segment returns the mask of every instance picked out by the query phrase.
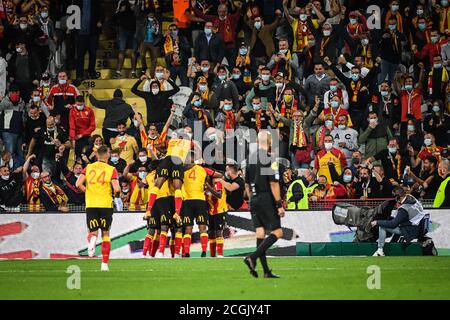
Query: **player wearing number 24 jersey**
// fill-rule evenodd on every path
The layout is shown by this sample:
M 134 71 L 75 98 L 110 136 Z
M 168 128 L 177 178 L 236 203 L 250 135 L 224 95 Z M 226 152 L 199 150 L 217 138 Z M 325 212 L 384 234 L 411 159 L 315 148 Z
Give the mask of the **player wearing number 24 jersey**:
M 112 221 L 113 209 L 113 191 L 115 196 L 114 201 L 117 210 L 122 211 L 123 205 L 120 195 L 120 186 L 118 180 L 118 172 L 114 167 L 107 164 L 109 157 L 109 150 L 105 145 L 96 150 L 99 161 L 88 165 L 83 171 L 76 183 L 77 188 L 85 192 L 86 202 L 86 206 L 87 226 L 89 230 L 88 241 L 88 253 L 91 257 L 94 255 L 98 230 L 101 229 L 102 233 L 102 262 L 101 271 L 109 271 L 108 263 L 111 245 L 109 234 Z

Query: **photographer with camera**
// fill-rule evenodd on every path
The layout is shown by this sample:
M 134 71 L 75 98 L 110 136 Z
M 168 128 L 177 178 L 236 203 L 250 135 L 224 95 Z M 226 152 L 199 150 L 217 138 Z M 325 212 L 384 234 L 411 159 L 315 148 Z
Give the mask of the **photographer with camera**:
M 392 192 L 399 207 L 395 216 L 392 220 L 375 220 L 370 223 L 372 227 L 378 226 L 379 228 L 378 248 L 373 256 L 385 256 L 383 249 L 387 235 L 387 233 L 395 234 L 403 236 L 407 242 L 417 238 L 419 234 L 419 227 L 420 221 L 424 218 L 425 214 L 422 204 L 414 197 L 406 193 L 405 189 L 401 186 L 396 186 Z

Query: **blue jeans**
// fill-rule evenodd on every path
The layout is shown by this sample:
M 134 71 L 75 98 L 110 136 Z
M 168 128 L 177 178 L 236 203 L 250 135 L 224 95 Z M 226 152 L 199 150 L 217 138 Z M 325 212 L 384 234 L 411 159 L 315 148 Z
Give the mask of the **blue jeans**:
M 379 227 L 379 233 L 378 244 L 378 248 L 382 249 L 384 246 L 387 234 L 387 232 L 400 235 L 401 233 L 400 228 L 398 227 L 394 228 L 394 229 Z
M 22 137 L 20 134 L 7 132 L 2 132 L 2 138 L 4 142 L 5 147 L 5 151 L 6 150 L 10 152 L 13 158 L 14 162 L 19 162 L 23 159 L 22 152 Z

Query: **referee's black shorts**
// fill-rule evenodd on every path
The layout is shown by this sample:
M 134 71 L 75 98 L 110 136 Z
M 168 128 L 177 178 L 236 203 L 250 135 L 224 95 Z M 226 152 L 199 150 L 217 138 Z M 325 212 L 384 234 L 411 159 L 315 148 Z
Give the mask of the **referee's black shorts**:
M 113 218 L 113 208 L 86 208 L 87 227 L 91 233 L 100 229 L 103 231 L 108 231 L 111 226 Z
M 261 193 L 252 197 L 250 203 L 250 210 L 253 223 L 255 228 L 263 227 L 265 230 L 270 232 L 277 229 L 281 229 L 281 220 L 276 207 L 275 202 L 271 193 Z

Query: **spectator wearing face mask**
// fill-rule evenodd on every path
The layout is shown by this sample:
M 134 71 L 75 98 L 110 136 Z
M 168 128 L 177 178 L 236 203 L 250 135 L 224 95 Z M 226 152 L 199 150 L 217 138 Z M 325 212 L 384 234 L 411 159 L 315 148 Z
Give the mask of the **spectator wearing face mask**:
M 116 169 L 120 176 L 122 176 L 123 173 L 126 166 L 127 166 L 127 162 L 123 159 L 120 156 L 121 152 L 120 148 L 116 148 L 111 151 L 110 158 L 108 162 L 108 164 L 116 168 Z
M 330 170 L 329 166 L 333 166 L 339 176 L 342 174 L 342 171 L 347 165 L 345 154 L 339 149 L 333 147 L 333 137 L 330 135 L 326 135 L 324 139 L 324 146 L 319 151 L 315 157 L 313 173 L 318 175 L 322 175 L 326 177 L 328 181 L 332 181 Z
M 183 111 L 183 115 L 187 121 L 187 125 L 193 130 L 198 130 L 196 126 L 200 125 L 202 134 L 209 128 L 214 126 L 214 121 L 209 111 L 204 109 L 205 107 L 201 98 L 200 94 L 194 93 L 190 102 L 186 106 Z
M 333 182 L 332 184 L 328 183 L 328 179 L 325 175 L 321 175 L 318 179 L 318 184 L 316 188 L 312 192 L 309 197 L 309 201 L 328 201 L 333 200 L 339 198 L 344 198 L 346 195 L 346 189 L 342 184 L 337 181 Z M 333 203 L 331 201 L 329 204 L 324 206 L 327 207 Z
M 38 107 L 34 105 L 31 105 L 31 106 L 26 117 L 24 131 L 24 138 L 23 143 L 27 145 L 31 142 L 31 140 L 36 133 L 42 128 L 46 126 L 46 117 L 44 113 L 40 111 Z
M 211 91 L 214 93 L 214 99 L 216 100 L 210 102 L 210 107 L 216 110 L 219 106 L 221 100 L 222 102 L 225 99 L 231 99 L 233 102 L 233 106 L 237 107 L 240 105 L 239 100 L 239 94 L 237 88 L 235 84 L 228 76 L 228 69 L 224 66 L 219 66 L 217 69 L 217 77 L 213 84 Z
M 379 119 L 376 112 L 373 111 L 369 113 L 367 120 L 369 124 L 365 130 L 363 129 L 360 130 L 360 134 L 358 140 L 359 144 L 365 144 L 365 155 L 366 159 L 371 157 L 375 155 L 379 152 L 385 149 L 389 139 L 393 139 L 393 135 L 383 118 Z
M 125 208 L 129 206 L 131 193 L 130 192 L 130 184 L 128 180 L 123 178 L 121 178 L 120 184 L 121 186 L 121 190 L 120 197 L 122 200 Z
M 307 105 L 311 106 L 314 104 L 315 96 L 323 97 L 325 93 L 329 90 L 330 82 L 331 78 L 325 73 L 324 67 L 322 63 L 316 63 L 314 66 L 314 74 L 311 75 L 306 79 L 304 87 L 305 91 L 307 94 L 306 99 L 307 97 Z
M 332 115 L 333 123 L 334 121 L 334 126 L 338 126 L 339 119 L 342 115 L 347 117 L 347 126 L 349 127 L 353 127 L 353 123 L 348 111 L 346 110 L 345 109 L 339 96 L 335 95 L 331 100 L 328 105 L 324 105 L 324 109 L 322 111 L 319 115 L 319 119 L 323 121 L 325 117 L 325 115 L 330 114 Z
M 135 138 L 127 134 L 126 133 L 126 123 L 119 123 L 117 126 L 118 135 L 114 138 L 111 138 L 110 142 L 113 149 L 120 148 L 121 152 L 121 157 L 129 164 L 133 162 L 134 156 L 138 154 L 139 150 L 138 151 L 138 146 Z
M 358 174 L 359 170 L 362 165 L 363 161 L 362 162 L 363 157 L 361 152 L 358 150 L 352 153 L 351 161 L 351 165 L 349 166 L 354 176 L 355 176 Z
M 275 119 L 272 114 L 272 116 L 268 116 L 262 109 L 262 105 L 261 98 L 254 96 L 251 101 L 252 108 L 250 110 L 246 107 L 242 107 L 238 112 L 236 117 L 237 121 L 242 123 L 242 125 L 259 132 L 262 129 L 266 129 L 270 126 L 275 127 L 276 123 Z
M 78 157 L 81 155 L 83 148 L 89 144 L 89 140 L 91 135 L 96 129 L 95 117 L 93 110 L 89 107 L 85 105 L 84 98 L 83 96 L 77 96 L 76 101 L 75 108 L 70 109 L 69 120 L 69 138 L 71 142 L 72 146 L 74 146 L 75 156 Z
M 161 65 L 157 65 L 154 69 L 154 76 L 155 77 L 146 79 L 143 86 L 143 91 L 147 92 L 151 92 L 150 85 L 151 81 L 156 80 L 160 83 L 160 89 L 163 91 L 172 90 L 173 88 L 170 84 L 165 78 L 165 74 L 167 73 L 166 69 L 162 66 Z
M 381 71 L 378 78 L 380 82 L 385 80 L 387 76 L 387 80 L 392 82 L 394 79 L 395 72 L 400 64 L 403 51 L 403 45 L 407 40 L 405 36 L 402 32 L 402 19 L 398 11 L 397 14 L 393 16 L 388 14 L 386 18 L 386 29 L 383 34 L 379 45 L 380 49 L 381 65 Z
M 30 143 L 28 150 L 27 157 L 34 153 L 36 156 L 36 164 L 41 165 L 42 169 L 46 171 L 54 172 L 55 158 L 56 155 L 59 151 L 59 147 L 63 145 L 65 149 L 63 161 L 67 161 L 68 152 L 70 148 L 70 142 L 66 131 L 60 126 L 56 125 L 54 117 L 49 116 L 46 121 L 46 126 L 42 128 L 35 134 Z
M 13 173 L 8 167 L 4 165 L 0 167 L 0 205 L 14 208 L 19 206 L 23 201 L 23 184 L 22 167 L 17 168 Z
M 23 123 L 25 108 L 25 103 L 20 97 L 20 92 L 18 88 L 14 86 L 11 86 L 8 96 L 4 97 L 0 103 L 0 129 L 2 137 L 6 150 L 10 151 L 14 160 L 18 162 L 23 161 L 22 152 L 23 128 Z
M 400 140 L 400 149 L 407 149 L 411 151 L 415 155 L 420 151 L 423 145 L 424 135 L 419 122 L 414 119 L 408 119 L 406 131 L 401 132 Z
M 421 50 L 415 45 L 412 46 L 412 50 L 415 55 L 415 58 L 419 60 L 432 67 L 433 65 L 433 58 L 436 56 L 440 56 L 442 47 L 439 41 L 440 39 L 439 34 L 437 30 L 431 30 L 430 35 L 430 42 L 426 43 L 421 49 Z
M 351 165 L 351 158 L 353 151 L 357 151 L 359 147 L 358 142 L 358 132 L 348 126 L 348 118 L 345 114 L 338 117 L 338 122 L 337 126 L 332 130 L 331 134 L 334 140 L 334 147 L 339 149 L 345 154 L 347 161 L 347 165 Z
M 371 103 L 367 111 L 369 112 L 373 110 L 377 112 L 379 118 L 384 118 L 392 132 L 400 129 L 401 111 L 400 100 L 398 96 L 393 93 L 389 81 L 383 81 L 380 85 L 379 93 L 372 95 Z
M 137 20 L 136 36 L 135 36 L 137 40 L 140 45 L 140 55 L 143 73 L 147 70 L 147 60 L 146 55 L 149 51 L 151 61 L 149 73 L 152 78 L 155 74 L 155 70 L 157 63 L 157 59 L 159 56 L 160 49 L 161 31 L 161 25 L 157 18 L 156 19 L 155 12 L 152 10 L 142 11 L 142 18 Z
M 447 86 L 450 81 L 449 73 L 443 65 L 442 56 L 438 55 L 432 58 L 433 63 L 430 68 L 430 72 L 428 73 L 427 82 L 427 88 L 426 97 L 431 100 L 440 100 L 445 95 Z
M 232 130 L 236 129 L 237 124 L 239 119 L 237 118 L 238 112 L 236 112 L 236 108 L 234 107 L 231 99 L 225 99 L 220 102 L 219 109 L 215 119 L 216 125 L 215 127 L 219 130 L 224 131 L 227 136 L 227 132 L 232 132 Z
M 152 159 L 147 156 L 147 149 L 142 148 L 144 149 L 139 150 L 136 160 L 130 168 L 129 171 L 131 173 L 136 173 L 140 167 L 144 167 L 147 168 L 147 172 L 150 172 L 152 168 Z
M 164 79 L 168 81 L 173 88 L 172 90 L 161 91 L 159 81 L 153 80 L 150 84 L 151 92 L 146 92 L 138 89 L 139 85 L 148 78 L 144 75 L 134 84 L 131 90 L 132 93 L 144 99 L 146 103 L 147 115 L 147 123 L 154 123 L 157 127 L 158 130 L 161 130 L 166 122 L 170 115 L 170 111 L 172 106 L 172 102 L 170 98 L 180 90 L 180 89 L 170 77 L 168 72 L 166 72 L 164 78 Z
M 194 56 L 197 62 L 207 61 L 211 64 L 210 68 L 212 70 L 216 65 L 221 64 L 224 58 L 225 54 L 225 47 L 222 39 L 219 34 L 213 32 L 213 22 L 205 22 L 204 29 L 197 38 L 194 43 Z M 206 64 L 201 66 L 205 69 L 200 70 L 208 72 L 209 68 L 206 71 Z
M 283 38 L 284 39 L 280 39 L 278 45 L 279 51 L 272 55 L 267 66 L 271 71 L 273 77 L 279 72 L 283 72 L 282 73 L 287 75 L 287 80 L 292 80 L 297 77 L 297 70 L 299 66 L 298 56 L 292 53 L 290 49 L 289 50 L 289 45 L 288 40 Z
M 329 106 L 331 101 L 334 97 L 334 96 L 338 96 L 342 102 L 344 110 L 348 110 L 349 104 L 348 92 L 344 89 L 346 88 L 341 88 L 339 84 L 339 80 L 336 78 L 331 78 L 329 84 L 329 90 L 325 92 L 323 99 L 324 105 L 325 106 Z
M 109 147 L 110 143 L 110 139 L 117 136 L 117 124 L 120 123 L 125 122 L 129 119 L 133 119 L 135 113 L 133 109 L 123 98 L 123 93 L 120 89 L 116 89 L 113 94 L 113 99 L 109 100 L 97 100 L 93 95 L 92 87 L 88 91 L 89 100 L 92 106 L 101 109 L 105 110 L 105 116 L 102 127 L 102 135 L 105 140 L 105 142 Z
M 398 141 L 396 138 L 390 138 L 387 147 L 365 161 L 366 164 L 369 164 L 375 161 L 380 161 L 384 172 L 387 179 L 393 182 L 396 186 L 404 174 L 404 171 L 407 166 L 411 166 L 410 158 L 406 149 L 400 149 Z
M 60 124 L 67 132 L 69 129 L 69 115 L 70 111 L 74 106 L 76 101 L 76 97 L 80 95 L 78 90 L 68 79 L 68 74 L 64 71 L 60 71 L 58 74 L 58 83 L 54 85 L 51 89 L 46 101 L 46 104 L 52 116 L 60 115 Z
M 57 40 L 55 30 L 54 22 L 49 17 L 49 7 L 46 5 L 40 8 L 39 12 L 36 13 L 34 17 L 34 21 L 39 29 L 42 31 L 42 35 L 39 38 L 35 39 L 35 44 L 36 54 L 39 60 L 39 64 L 40 68 L 39 73 L 40 74 L 44 73 L 49 65 L 49 60 L 51 55 L 54 55 L 55 48 L 55 44 Z
M 148 198 L 148 185 L 146 184 L 147 168 L 144 166 L 139 166 L 137 172 L 134 174 L 129 173 L 129 171 L 134 162 L 128 164 L 123 173 L 123 177 L 129 182 L 130 189 L 129 210 L 141 210 L 145 209 L 147 204 Z
M 87 164 L 97 161 L 97 150 L 103 145 L 105 145 L 105 143 L 102 137 L 103 136 L 97 135 L 99 134 L 95 134 L 91 136 L 89 145 L 87 146 L 83 149 L 83 153 L 81 156 L 82 163 L 84 168 Z
M 314 147 L 316 151 L 320 150 L 324 145 L 324 140 L 326 136 L 331 134 L 331 133 L 334 129 L 334 119 L 332 113 L 327 113 L 329 114 L 324 115 L 324 120 L 322 125 L 318 127 L 315 133 L 315 143 Z
M 7 33 L 11 35 L 11 40 L 22 39 L 26 46 L 32 52 L 34 48 L 34 41 L 44 35 L 43 34 L 42 30 L 34 23 L 32 19 L 28 19 L 28 16 L 22 13 L 19 18 L 13 23 L 11 29 L 7 29 Z
M 431 133 L 427 133 L 424 137 L 424 145 L 420 152 L 418 153 L 417 158 L 413 161 L 412 161 L 414 169 L 416 167 L 429 156 L 433 156 L 437 158 L 439 163 L 441 159 L 441 154 L 444 149 L 441 147 L 436 145 L 435 141 L 435 137 Z
M 450 116 L 444 112 L 442 103 L 438 100 L 434 100 L 431 107 L 431 111 L 425 118 L 423 124 L 423 128 L 425 132 L 433 134 L 436 140 L 436 145 L 443 147 L 449 146 L 450 142 L 450 138 L 448 133 L 450 129 Z
M 49 172 L 43 171 L 40 176 L 42 183 L 40 187 L 40 199 L 42 204 L 47 212 L 61 212 L 65 213 L 69 211 L 69 209 L 67 205 L 69 200 L 66 194 L 62 188 L 58 185 L 52 181 L 52 178 Z
M 19 39 L 15 46 L 16 52 L 12 55 L 11 59 L 8 64 L 8 75 L 11 81 L 17 86 L 20 91 L 21 96 L 24 101 L 28 101 L 30 97 L 31 93 L 33 89 L 33 82 L 36 82 L 40 77 L 40 66 L 39 61 L 36 56 L 31 50 L 30 52 L 28 47 L 23 40 Z
M 341 176 L 337 175 L 336 169 L 335 171 L 333 166 L 332 168 L 331 166 L 330 171 L 333 180 L 339 182 L 345 188 L 346 192 L 346 194 L 344 198 L 349 199 L 354 199 L 356 198 L 355 177 L 354 173 L 352 171 L 349 167 L 344 168 Z
M 40 183 L 41 185 L 40 176 L 40 168 L 36 165 L 31 165 L 31 162 L 37 157 L 33 154 L 27 158 L 24 164 L 23 169 L 23 180 L 24 194 L 26 202 L 30 211 L 34 211 L 39 210 L 40 202 Z
M 233 67 L 231 75 L 231 80 L 235 85 L 237 89 L 238 93 L 238 96 L 240 104 L 241 105 L 244 103 L 246 94 L 250 87 L 244 82 L 243 77 L 241 70 L 237 67 Z

